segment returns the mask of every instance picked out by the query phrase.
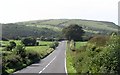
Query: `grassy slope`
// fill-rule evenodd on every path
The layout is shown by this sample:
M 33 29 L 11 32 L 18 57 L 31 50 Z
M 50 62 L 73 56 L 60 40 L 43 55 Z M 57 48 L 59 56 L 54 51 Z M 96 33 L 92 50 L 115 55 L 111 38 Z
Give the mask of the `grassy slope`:
M 23 37 L 27 35 L 28 36 L 34 36 L 38 37 L 42 36 L 49 37 L 54 37 L 52 36 L 58 37 L 59 34 L 60 36 L 60 32 L 62 29 L 63 28 L 70 25 L 71 24 L 78 24 L 83 27 L 84 30 L 89 33 L 110 33 L 114 31 L 118 31 L 118 26 L 116 26 L 113 22 L 97 21 L 90 20 L 74 19 L 49 19 L 45 20 L 37 20 L 29 21 L 14 23 L 12 26 L 11 24 L 5 25 L 2 26 L 3 32 L 3 34 L 1 34 L 7 38 L 15 37 L 19 36 Z M 44 29 L 47 28 L 49 29 Z
M 62 27 L 67 26 L 71 24 L 75 24 L 73 23 L 78 24 L 79 24 L 79 25 L 87 27 L 100 29 L 111 30 L 116 31 L 117 27 L 118 26 L 114 26 L 116 25 L 112 22 L 99 21 L 89 20 L 75 19 L 52 19 L 45 21 L 43 19 L 41 23 L 41 20 L 33 21 L 28 21 L 24 23 L 23 21 L 22 24 L 32 26 L 39 25 L 39 27 L 45 26 L 49 28 L 52 27 L 58 27 L 59 29 L 63 26 L 62 25 L 64 26 Z M 17 23 L 20 24 L 22 23 Z
M 53 51 L 53 49 L 51 48 L 48 47 L 50 46 L 27 46 L 26 48 L 27 52 L 32 51 L 33 52 L 37 52 L 41 58 L 43 58 L 47 55 Z
M 71 52 L 68 48 L 68 44 L 67 46 L 66 59 L 66 63 L 67 71 L 69 75 L 71 74 L 72 75 L 71 73 L 77 73 L 74 67 L 73 66 L 72 61 Z
M 34 27 L 22 25 L 12 24 L 4 24 L 2 27 L 3 31 L 2 29 L 2 36 L 8 38 L 21 37 L 31 36 L 38 37 L 42 36 L 47 37 L 49 37 L 54 36 L 58 34 L 59 33 L 51 29 L 46 28 L 42 28 L 36 27 L 34 25 Z
M 74 52 L 71 52 L 71 49 L 70 51 L 67 44 L 67 55 L 66 59 L 67 65 L 67 70 L 69 74 L 70 75 L 72 75 L 72 73 L 77 73 L 74 67 L 73 68 L 73 64 L 72 61 L 73 63 L 73 58 L 74 58 L 72 53 Z M 80 47 L 85 45 L 87 42 L 76 42 L 76 46 L 75 47 L 76 49 L 80 48 Z

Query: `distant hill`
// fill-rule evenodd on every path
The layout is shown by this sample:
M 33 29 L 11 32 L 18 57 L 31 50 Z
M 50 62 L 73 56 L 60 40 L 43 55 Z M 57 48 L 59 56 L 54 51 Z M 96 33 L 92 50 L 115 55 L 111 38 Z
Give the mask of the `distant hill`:
M 86 31 L 86 35 L 89 36 L 97 34 L 107 35 L 111 33 L 112 32 L 117 32 L 120 27 L 116 25 L 116 24 L 112 22 L 102 21 L 87 20 L 77 19 L 49 19 L 45 20 L 36 20 L 30 21 L 20 22 L 8 24 L 2 24 L 2 31 L 3 29 L 2 34 L 3 32 L 2 36 L 8 38 L 24 37 L 29 36 L 39 37 L 43 36 L 48 38 L 49 36 L 49 38 L 56 37 L 62 37 L 61 32 L 62 28 L 63 28 L 70 25 L 71 24 L 77 24 L 83 27 L 84 31 Z

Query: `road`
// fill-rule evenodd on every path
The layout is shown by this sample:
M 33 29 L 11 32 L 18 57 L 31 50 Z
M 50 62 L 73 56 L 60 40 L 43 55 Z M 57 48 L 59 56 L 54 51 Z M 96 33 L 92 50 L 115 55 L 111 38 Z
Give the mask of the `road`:
M 33 64 L 21 70 L 15 72 L 13 75 L 67 75 L 66 64 L 66 43 L 67 42 L 64 41 L 60 42 L 59 46 L 54 50 L 56 51 L 54 51 L 49 55 L 45 58 L 43 59 L 38 63 Z

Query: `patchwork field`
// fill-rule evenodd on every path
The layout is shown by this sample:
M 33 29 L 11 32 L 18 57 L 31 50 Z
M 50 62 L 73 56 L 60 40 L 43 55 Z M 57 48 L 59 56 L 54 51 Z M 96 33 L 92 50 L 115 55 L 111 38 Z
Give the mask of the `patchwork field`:
M 77 24 L 82 27 L 83 27 L 83 29 L 86 33 L 85 37 L 86 36 L 88 36 L 92 34 L 100 34 L 107 35 L 105 34 L 109 35 L 112 32 L 117 32 L 120 27 L 114 23 L 113 22 L 101 21 L 90 20 L 76 19 L 48 19 L 44 20 L 37 20 L 29 21 L 21 22 L 6 24 L 2 24 L 3 33 L 2 36 L 4 37 L 17 39 L 16 38 L 31 36 L 38 37 L 40 38 L 40 36 L 44 36 L 46 38 L 50 38 L 54 37 L 59 38 L 63 35 L 61 35 L 61 30 L 65 27 L 70 25 L 71 24 Z

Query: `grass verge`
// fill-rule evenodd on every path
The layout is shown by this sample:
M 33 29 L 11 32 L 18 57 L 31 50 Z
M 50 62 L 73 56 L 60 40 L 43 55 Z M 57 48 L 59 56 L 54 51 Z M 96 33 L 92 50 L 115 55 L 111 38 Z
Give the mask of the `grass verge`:
M 76 71 L 74 67 L 73 68 L 72 59 L 74 57 L 71 56 L 71 52 L 68 47 L 68 44 L 66 50 L 67 50 L 66 53 L 66 61 L 67 73 L 70 75 L 72 75 L 72 73 L 76 73 Z
M 75 53 L 71 51 L 73 50 L 70 50 L 69 45 L 68 43 L 67 46 L 66 51 L 67 49 L 66 56 L 66 63 L 68 64 L 66 64 L 68 75 L 72 75 L 78 72 L 76 70 L 73 63 L 75 61 L 73 61 L 75 57 L 74 55 Z M 76 42 L 75 49 L 79 49 L 80 47 L 85 45 L 87 42 Z

